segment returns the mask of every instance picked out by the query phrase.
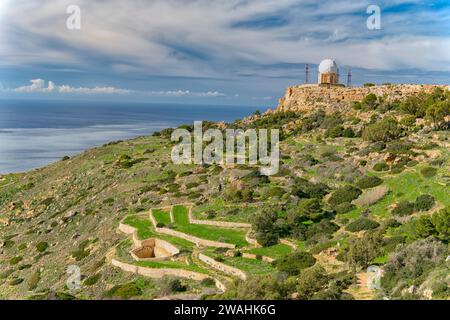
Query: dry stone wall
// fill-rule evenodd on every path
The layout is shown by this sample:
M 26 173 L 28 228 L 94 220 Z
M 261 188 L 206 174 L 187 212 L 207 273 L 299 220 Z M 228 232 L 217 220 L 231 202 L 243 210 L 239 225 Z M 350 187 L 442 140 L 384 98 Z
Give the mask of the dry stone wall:
M 207 264 L 211 267 L 215 269 L 230 275 L 235 276 L 243 280 L 247 280 L 247 275 L 241 270 L 227 265 L 219 262 L 210 257 L 207 256 L 201 253 L 199 253 L 198 258 L 202 261 Z

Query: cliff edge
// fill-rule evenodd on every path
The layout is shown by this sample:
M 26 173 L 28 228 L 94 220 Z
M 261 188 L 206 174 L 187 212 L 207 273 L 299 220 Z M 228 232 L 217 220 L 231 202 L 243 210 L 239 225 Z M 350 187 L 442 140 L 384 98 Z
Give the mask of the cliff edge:
M 331 86 L 309 85 L 302 85 L 288 88 L 284 96 L 279 100 L 279 104 L 276 110 L 278 112 L 290 111 L 301 112 L 307 112 L 319 108 L 323 109 L 328 113 L 332 113 L 338 111 L 345 111 L 349 109 L 355 101 L 360 101 L 370 93 L 374 93 L 378 97 L 382 97 L 387 101 L 403 100 L 410 96 L 416 95 L 422 92 L 428 93 L 432 92 L 435 88 L 439 87 L 444 89 L 449 87 L 445 85 L 416 85 L 403 84 L 399 85 L 384 85 L 368 87 L 349 87 Z

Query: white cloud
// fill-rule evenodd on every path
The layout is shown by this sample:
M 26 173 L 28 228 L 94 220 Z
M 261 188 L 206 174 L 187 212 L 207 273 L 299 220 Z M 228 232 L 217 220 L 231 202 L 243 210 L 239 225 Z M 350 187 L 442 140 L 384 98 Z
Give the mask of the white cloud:
M 33 79 L 35 80 L 30 80 L 31 84 L 32 85 L 26 86 L 24 86 L 14 89 L 15 92 L 30 93 L 49 93 L 54 91 L 55 90 L 55 86 L 54 82 L 50 81 L 49 80 L 48 85 L 46 88 L 45 80 L 41 79 Z
M 197 92 L 188 90 L 149 91 L 139 91 L 110 87 L 99 87 L 97 86 L 92 88 L 84 87 L 74 87 L 67 85 L 57 85 L 52 81 L 48 81 L 48 85 L 46 85 L 46 81 L 42 79 L 35 79 L 30 81 L 32 85 L 19 87 L 12 90 L 12 91 L 20 93 L 50 93 L 73 94 L 128 94 L 133 93 L 137 95 L 143 95 L 167 97 L 203 97 L 207 98 L 218 97 L 223 97 L 227 95 L 217 91 Z
M 46 81 L 42 79 L 35 79 L 30 81 L 32 85 L 24 86 L 13 89 L 13 91 L 20 93 L 52 93 L 56 92 L 63 93 L 91 94 L 126 94 L 132 91 L 124 89 L 119 89 L 112 87 L 99 87 L 89 88 L 81 87 L 77 88 L 66 85 L 57 86 L 53 81 L 48 81 L 48 85 L 46 87 Z
M 226 96 L 225 94 L 217 91 L 199 92 L 193 92 L 189 90 L 177 90 L 175 91 L 154 91 L 148 92 L 149 95 L 156 96 L 178 97 L 188 96 L 197 97 L 221 97 Z
M 63 93 L 67 93 L 88 94 L 126 94 L 131 93 L 131 90 L 114 88 L 115 87 L 96 87 L 92 88 L 78 87 L 79 88 L 72 87 L 65 85 L 63 85 L 58 87 L 58 92 Z

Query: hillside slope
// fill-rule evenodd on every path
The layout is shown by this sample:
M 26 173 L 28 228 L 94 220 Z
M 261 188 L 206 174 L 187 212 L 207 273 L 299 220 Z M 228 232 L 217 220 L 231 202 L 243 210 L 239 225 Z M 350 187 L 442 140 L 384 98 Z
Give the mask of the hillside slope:
M 193 217 L 200 220 L 252 223 L 253 231 L 249 236 L 256 239 L 263 247 L 253 249 L 241 233 L 219 228 L 216 236 L 213 229 L 191 225 L 181 218 L 172 224 L 161 215 L 159 219 L 170 228 L 202 238 L 237 244 L 236 249 L 230 251 L 192 246 L 175 237 L 168 240 L 180 248 L 188 270 L 205 271 L 227 284 L 227 293 L 215 297 L 254 299 L 319 298 L 348 299 L 359 295 L 358 275 L 370 265 L 380 265 L 385 271 L 380 287 L 369 296 L 397 298 L 449 298 L 448 280 L 450 182 L 448 117 L 449 91 L 435 89 L 406 95 L 402 101 L 389 100 L 384 97 L 363 95 L 360 101 L 354 101 L 340 112 L 333 112 L 318 99 L 306 109 L 293 107 L 302 103 L 285 100 L 278 111 L 252 117 L 228 125 L 234 128 L 282 128 L 282 166 L 278 175 L 268 178 L 259 175 L 258 167 L 242 166 L 237 167 L 174 165 L 170 159 L 170 130 L 165 130 L 158 135 L 111 143 L 34 171 L 0 176 L 0 298 L 12 299 L 43 298 L 158 298 L 186 290 L 190 298 L 217 293 L 207 281 L 182 280 L 182 289 L 170 279 L 151 279 L 125 272 L 111 265 L 111 260 L 131 245 L 125 234 L 118 232 L 119 223 L 126 217 L 142 228 L 142 233 L 155 234 L 154 226 L 140 219 L 154 209 L 174 204 L 193 203 Z M 198 250 L 225 264 L 258 277 L 234 282 L 231 276 L 210 268 L 198 259 Z M 80 267 L 83 284 L 78 291 L 67 287 L 67 268 L 72 265 Z M 273 277 L 278 271 L 283 281 Z

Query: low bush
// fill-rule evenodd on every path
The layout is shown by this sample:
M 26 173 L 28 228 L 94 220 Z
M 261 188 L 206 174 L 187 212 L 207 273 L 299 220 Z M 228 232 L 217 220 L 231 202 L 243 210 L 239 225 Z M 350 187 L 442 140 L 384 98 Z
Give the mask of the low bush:
M 367 218 L 359 218 L 346 226 L 346 230 L 352 232 L 357 232 L 365 230 L 372 230 L 377 228 L 381 225 L 378 222 L 371 220 Z
M 356 207 L 354 204 L 347 202 L 339 204 L 335 208 L 335 212 L 338 214 L 344 214 L 349 212 L 355 209 Z
M 9 264 L 12 265 L 16 265 L 23 260 L 23 257 L 21 256 L 16 256 L 14 257 L 9 260 Z
M 17 279 L 12 279 L 14 280 L 10 281 L 9 285 L 14 286 L 21 284 L 24 280 L 25 279 L 19 278 L 15 278 Z
M 101 276 L 101 274 L 96 274 L 94 275 L 89 277 L 85 280 L 84 280 L 83 284 L 87 286 L 91 286 L 95 284 L 100 280 Z
M 398 216 L 406 216 L 410 215 L 414 212 L 415 206 L 415 204 L 411 202 L 407 201 L 402 201 L 397 204 L 397 206 L 392 210 L 392 214 Z
M 379 162 L 374 165 L 373 170 L 378 172 L 387 171 L 389 170 L 389 166 L 384 162 Z
M 47 250 L 48 246 L 49 246 L 47 242 L 39 242 L 36 246 L 36 250 L 41 253 Z
M 433 167 L 426 167 L 421 170 L 421 174 L 426 178 L 430 178 L 434 177 L 437 173 L 437 169 Z
M 383 180 L 375 176 L 366 176 L 358 180 L 356 184 L 358 188 L 362 189 L 366 189 L 375 187 L 382 184 L 383 182 Z
M 334 206 L 336 206 L 343 203 L 348 203 L 356 199 L 362 194 L 361 190 L 355 187 L 348 185 L 346 186 L 338 189 L 333 192 L 329 199 L 329 203 Z
M 415 204 L 414 202 L 414 207 L 416 211 L 422 211 L 422 212 L 430 210 L 435 205 L 435 201 L 436 202 L 434 197 L 430 195 L 422 195 L 417 198 Z
M 133 297 L 134 297 L 138 296 L 142 294 L 142 290 L 133 282 L 132 282 L 121 285 L 115 286 L 111 289 L 105 294 L 107 297 L 114 298 L 119 298 L 127 300 Z
M 273 262 L 275 266 L 280 272 L 284 272 L 292 276 L 298 275 L 302 270 L 310 267 L 315 264 L 316 260 L 310 253 L 306 252 L 295 252 Z

